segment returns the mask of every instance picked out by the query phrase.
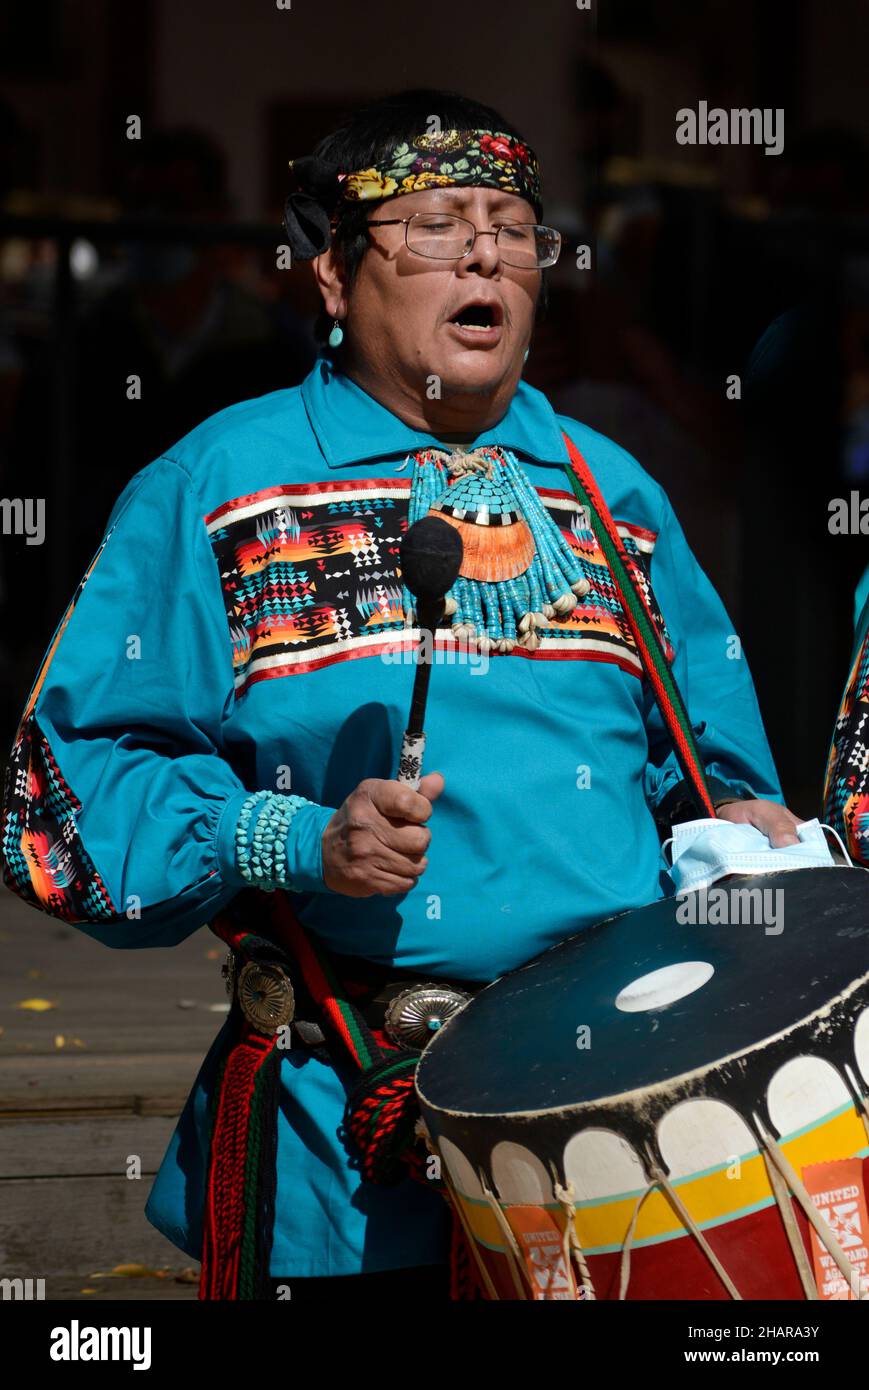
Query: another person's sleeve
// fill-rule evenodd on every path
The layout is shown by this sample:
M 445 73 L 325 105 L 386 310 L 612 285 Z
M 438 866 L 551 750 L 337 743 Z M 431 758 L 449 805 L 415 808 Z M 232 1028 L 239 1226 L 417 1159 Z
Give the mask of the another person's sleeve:
M 762 798 L 784 803 L 745 654 L 723 603 L 691 551 L 678 520 L 665 499 L 662 520 L 650 568 L 652 586 L 674 649 L 672 670 L 683 697 L 716 807 L 726 800 Z M 650 688 L 646 689 L 646 717 L 649 747 L 645 789 L 662 833 L 668 834 L 671 824 L 698 816 L 665 725 Z
M 856 648 L 837 717 L 827 764 L 823 800 L 823 820 L 837 829 L 853 861 L 869 867 L 869 598 L 866 598 L 856 640 Z
M 225 756 L 224 730 L 235 700 L 230 638 L 218 573 L 195 490 L 184 468 L 163 457 L 135 475 L 115 504 L 103 541 L 57 629 L 25 707 L 8 766 L 0 826 L 4 882 L 25 900 L 115 948 L 173 945 L 206 923 L 247 884 L 235 861 L 234 829 L 250 792 Z M 310 804 L 294 815 L 287 845 L 287 862 L 298 874 L 297 888 L 328 891 L 322 881 L 321 833 L 333 809 Z

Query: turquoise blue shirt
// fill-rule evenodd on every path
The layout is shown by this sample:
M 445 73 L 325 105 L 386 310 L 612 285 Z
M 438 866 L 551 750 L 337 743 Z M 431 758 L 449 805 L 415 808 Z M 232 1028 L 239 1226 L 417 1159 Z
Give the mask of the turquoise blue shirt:
M 113 948 L 171 947 L 208 922 L 242 887 L 233 838 L 241 804 L 257 788 L 292 790 L 311 800 L 293 819 L 287 847 L 298 915 L 330 948 L 432 976 L 490 980 L 578 930 L 665 893 L 654 808 L 681 778 L 624 620 L 565 473 L 564 428 L 587 460 L 630 551 L 647 570 L 706 768 L 738 792 L 782 800 L 748 669 L 730 620 L 689 548 L 664 492 L 621 447 L 576 421 L 556 415 L 543 394 L 521 383 L 503 420 L 474 440 L 511 449 L 585 566 L 593 587 L 571 616 L 545 634 L 537 651 L 491 656 L 487 668 L 445 655 L 433 669 L 426 725 L 426 769 L 442 772 L 446 788 L 432 810 L 429 866 L 411 893 L 351 899 L 324 888 L 320 836 L 335 807 L 366 777 L 394 777 L 413 682 L 413 640 L 404 625 L 396 563 L 407 510 L 411 452 L 439 441 L 413 429 L 321 359 L 301 386 L 240 403 L 208 419 L 131 480 L 114 507 L 103 545 L 61 624 L 26 708 L 15 747 L 3 815 L 3 877 L 22 896 Z M 276 1217 L 271 1269 L 274 1275 L 337 1275 L 446 1260 L 449 1219 L 442 1197 L 410 1180 L 391 1190 L 362 1184 L 339 1138 L 347 1078 L 298 1047 L 282 1058 Z M 152 1189 L 145 1212 L 154 1225 L 191 1256 L 200 1255 L 210 1093 L 219 1038 L 205 1060 Z

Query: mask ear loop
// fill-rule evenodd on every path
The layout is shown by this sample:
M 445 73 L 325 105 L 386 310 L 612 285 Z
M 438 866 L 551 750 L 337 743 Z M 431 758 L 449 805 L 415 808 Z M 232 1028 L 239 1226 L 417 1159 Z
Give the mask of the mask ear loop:
M 672 854 L 669 863 L 667 863 L 666 851 L 667 847 L 673 843 L 674 838 L 671 834 L 662 844 L 661 851 L 668 869 L 673 866 Z
M 843 843 L 841 837 L 836 829 L 831 825 L 825 823 L 821 825 L 821 828 L 830 832 L 836 840 L 849 867 L 854 868 L 855 866 Z

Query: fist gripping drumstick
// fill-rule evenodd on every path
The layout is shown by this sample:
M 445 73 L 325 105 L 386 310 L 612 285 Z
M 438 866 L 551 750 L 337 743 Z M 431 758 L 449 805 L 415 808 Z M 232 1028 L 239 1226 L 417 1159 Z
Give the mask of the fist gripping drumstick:
M 458 575 L 463 557 L 462 539 L 454 527 L 434 516 L 425 516 L 413 524 L 406 533 L 400 546 L 400 564 L 403 581 L 416 600 L 416 615 L 421 637 L 418 653 L 409 721 L 403 739 L 397 780 L 417 789 L 420 781 L 425 737 L 423 728 L 435 632 L 445 613 L 445 596 Z

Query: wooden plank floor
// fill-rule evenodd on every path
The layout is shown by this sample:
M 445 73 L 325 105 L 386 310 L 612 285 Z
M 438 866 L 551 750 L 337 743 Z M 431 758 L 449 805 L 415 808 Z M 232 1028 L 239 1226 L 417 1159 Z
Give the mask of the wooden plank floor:
M 142 1214 L 151 1184 L 204 1055 L 226 1016 L 226 997 L 219 969 L 226 950 L 206 928 L 172 949 L 116 950 L 101 946 L 76 929 L 36 911 L 0 887 L 0 1215 L 0 1278 L 44 1278 L 46 1299 L 196 1299 L 199 1266 L 152 1227 Z M 136 1265 L 153 1272 L 134 1277 L 110 1277 L 118 1265 Z M 21 1009 L 20 1002 L 33 998 L 49 1000 L 54 1007 L 42 1013 Z M 140 1178 L 127 1177 L 129 1156 L 141 1158 Z

